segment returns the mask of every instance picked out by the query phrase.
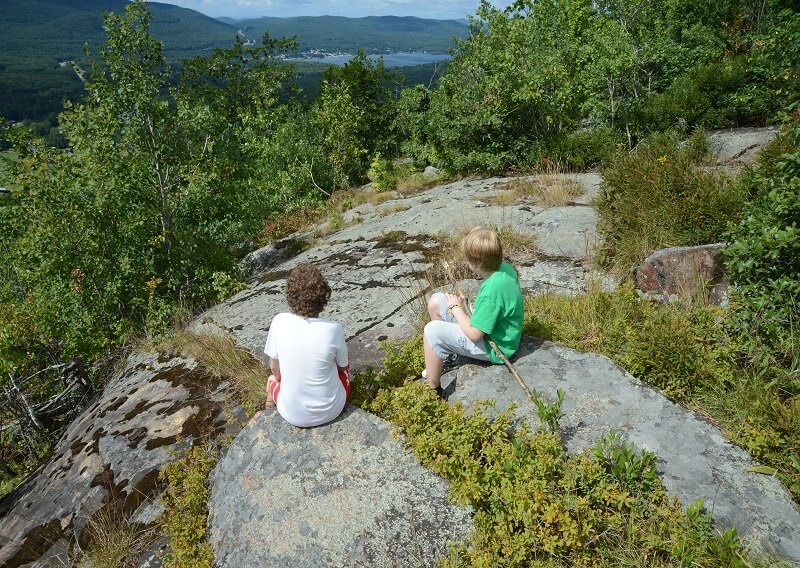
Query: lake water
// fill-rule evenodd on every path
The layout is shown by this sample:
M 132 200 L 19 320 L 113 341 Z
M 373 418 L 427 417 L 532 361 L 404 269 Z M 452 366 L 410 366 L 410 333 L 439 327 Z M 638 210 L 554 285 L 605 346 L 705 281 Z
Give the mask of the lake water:
M 439 61 L 450 60 L 450 54 L 433 54 L 427 53 L 415 52 L 413 53 L 390 53 L 382 55 L 386 67 L 398 67 L 420 65 Z M 350 61 L 354 55 L 331 55 L 318 58 L 290 58 L 288 60 L 318 62 L 340 66 Z M 381 56 L 378 55 L 368 55 L 368 58 L 374 62 Z

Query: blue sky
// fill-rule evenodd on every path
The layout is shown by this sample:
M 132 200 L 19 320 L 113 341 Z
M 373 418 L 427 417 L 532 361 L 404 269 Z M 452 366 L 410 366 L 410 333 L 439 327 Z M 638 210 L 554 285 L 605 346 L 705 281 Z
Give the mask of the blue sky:
M 475 13 L 479 4 L 479 0 L 447 0 L 435 1 L 413 0 L 368 0 L 364 1 L 342 0 L 159 0 L 163 2 L 193 9 L 213 17 L 251 18 L 262 16 L 284 17 L 332 15 L 352 17 L 361 17 L 375 15 L 417 16 L 422 18 L 443 19 L 455 19 L 464 18 Z M 511 0 L 493 0 L 492 4 L 498 7 L 504 7 L 512 4 Z

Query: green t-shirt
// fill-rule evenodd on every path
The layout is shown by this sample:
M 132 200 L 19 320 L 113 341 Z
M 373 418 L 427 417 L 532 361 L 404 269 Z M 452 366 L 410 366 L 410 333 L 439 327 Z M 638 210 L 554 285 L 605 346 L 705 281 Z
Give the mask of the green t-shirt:
M 473 314 L 470 321 L 471 325 L 484 333 L 484 343 L 492 363 L 501 365 L 502 361 L 487 342 L 489 337 L 494 341 L 506 357 L 510 357 L 517 351 L 521 339 L 524 314 L 524 304 L 517 273 L 508 262 L 503 261 L 499 269 L 488 277 L 482 284 L 475 300 Z

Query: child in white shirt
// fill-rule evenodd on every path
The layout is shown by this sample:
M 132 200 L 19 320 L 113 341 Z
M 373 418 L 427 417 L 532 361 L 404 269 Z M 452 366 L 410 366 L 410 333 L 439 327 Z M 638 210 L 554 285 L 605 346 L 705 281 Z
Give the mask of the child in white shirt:
M 276 406 L 279 413 L 290 424 L 300 427 L 313 427 L 330 422 L 343 411 L 350 389 L 350 370 L 343 329 L 340 323 L 319 316 L 331 296 L 331 289 L 318 269 L 310 265 L 300 265 L 291 271 L 286 282 L 286 296 L 291 312 L 281 313 L 275 316 L 270 326 L 264 352 L 269 358 L 269 365 L 272 373 L 267 382 L 267 407 Z

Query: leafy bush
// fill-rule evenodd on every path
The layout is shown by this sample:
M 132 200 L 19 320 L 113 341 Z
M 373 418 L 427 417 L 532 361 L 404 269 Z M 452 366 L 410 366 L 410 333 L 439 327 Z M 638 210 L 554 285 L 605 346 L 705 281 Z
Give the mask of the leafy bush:
M 624 135 L 608 127 L 599 127 L 590 129 L 584 129 L 564 134 L 550 141 L 545 145 L 547 156 L 547 161 L 559 165 L 567 170 L 580 171 L 600 166 L 610 165 L 616 154 L 625 141 Z
M 530 566 L 618 565 L 647 558 L 648 565 L 689 565 L 694 561 L 706 566 L 746 566 L 745 554 L 733 531 L 716 537 L 700 503 L 684 515 L 678 502 L 668 497 L 659 479 L 653 475 L 653 455 L 636 453 L 612 437 L 599 444 L 600 459 L 592 459 L 587 455 L 567 456 L 557 435 L 547 432 L 531 433 L 524 428 L 510 434 L 514 409 L 499 414 L 486 403 L 468 410 L 459 404 L 450 407 L 422 384 L 411 384 L 395 389 L 383 389 L 369 407 L 400 428 L 421 463 L 449 480 L 453 500 L 473 507 L 475 530 L 466 544 L 451 547 L 451 558 L 443 564 L 450 568 L 473 566 L 525 567 Z
M 738 220 L 741 216 L 741 205 L 746 196 L 746 191 L 724 175 L 706 172 L 698 168 L 707 148 L 703 132 L 698 132 L 682 144 L 675 136 L 663 134 L 653 136 L 631 153 L 620 155 L 604 173 L 604 188 L 597 202 L 600 218 L 599 229 L 603 232 L 604 240 L 601 251 L 601 261 L 621 274 L 627 273 L 653 251 L 670 246 L 695 245 L 722 241 L 729 222 Z
M 424 354 L 422 346 L 423 338 L 421 333 L 403 342 L 389 342 L 381 343 L 385 354 L 382 364 L 382 370 L 369 369 L 355 374 L 351 387 L 351 403 L 360 407 L 365 407 L 373 401 L 381 389 L 398 387 L 407 381 L 419 378 L 421 372 L 425 367 Z
M 212 568 L 214 559 L 213 552 L 210 545 L 206 540 L 206 527 L 208 516 L 208 500 L 209 496 L 208 477 L 217 462 L 216 454 L 208 447 L 197 445 L 190 449 L 183 458 L 167 465 L 159 476 L 162 481 L 166 481 L 168 485 L 161 497 L 165 510 L 159 518 L 159 522 L 170 541 L 171 552 L 162 560 L 166 568 Z
M 742 185 L 755 198 L 746 205 L 741 221 L 733 226 L 727 237 L 731 244 L 724 251 L 730 280 L 734 287 L 732 300 L 735 324 L 743 337 L 758 338 L 777 353 L 784 364 L 798 364 L 800 356 L 796 338 L 800 323 L 800 218 L 800 125 L 796 124 L 784 133 L 783 138 L 774 145 L 783 152 L 768 151 L 763 157 L 759 168 L 743 178 Z M 793 390 L 800 390 L 800 380 L 797 380 Z
M 759 105 L 752 104 L 742 105 L 742 96 L 737 96 L 737 91 L 745 81 L 748 64 L 745 55 L 717 62 L 701 64 L 692 68 L 686 73 L 676 77 L 670 86 L 661 93 L 652 95 L 638 112 L 637 119 L 637 128 L 642 132 L 666 130 L 681 125 L 685 128 L 715 128 L 752 123 L 763 123 L 775 111 L 766 100 L 761 100 Z

